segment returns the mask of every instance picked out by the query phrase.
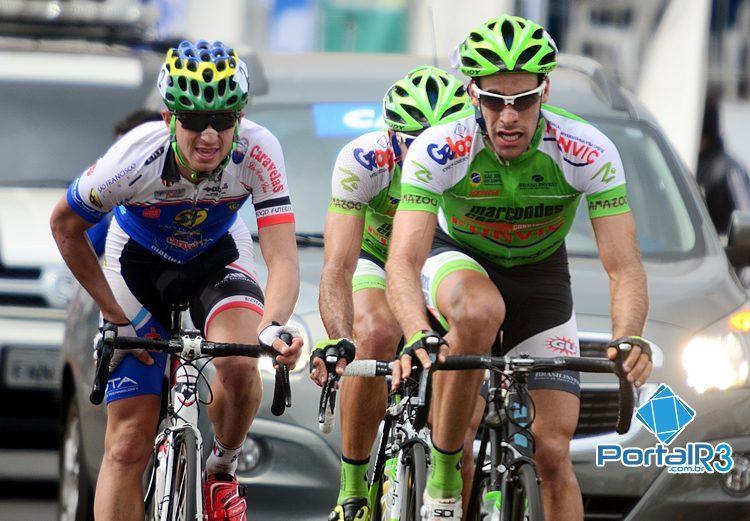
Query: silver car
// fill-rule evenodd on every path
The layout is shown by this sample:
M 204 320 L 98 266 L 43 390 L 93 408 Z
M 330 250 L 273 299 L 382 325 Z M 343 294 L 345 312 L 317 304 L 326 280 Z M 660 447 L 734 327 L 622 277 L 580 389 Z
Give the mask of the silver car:
M 649 278 L 651 309 L 645 335 L 654 342 L 655 367 L 651 381 L 640 393 L 641 404 L 664 382 L 695 409 L 696 416 L 677 442 L 729 440 L 735 451 L 736 469 L 750 467 L 750 412 L 740 406 L 750 397 L 747 372 L 749 319 L 750 305 L 708 217 L 693 180 L 652 119 L 636 101 L 605 76 L 595 63 L 581 58 L 561 57 L 561 66 L 552 75 L 552 102 L 595 123 L 616 143 L 623 158 L 644 261 Z M 317 308 L 317 289 L 322 263 L 321 233 L 329 195 L 330 172 L 339 149 L 353 137 L 381 126 L 379 101 L 389 84 L 423 61 L 406 56 L 330 55 L 267 55 L 251 60 L 256 95 L 247 110 L 247 117 L 269 128 L 282 142 L 297 219 L 303 287 L 293 320 L 303 328 L 307 347 L 325 337 Z M 737 471 L 729 475 L 678 475 L 659 468 L 595 467 L 594 451 L 597 444 L 618 442 L 630 446 L 654 446 L 656 438 L 636 420 L 628 434 L 619 438 L 614 432 L 617 397 L 616 382 L 604 377 L 584 376 L 579 427 L 572 445 L 573 462 L 583 493 L 587 519 L 663 519 L 667 515 L 688 519 L 705 519 L 709 507 L 713 518 L 724 513 L 750 515 L 750 505 L 741 498 L 750 491 L 750 476 Z M 237 477 L 248 487 L 249 509 L 257 519 L 322 519 L 337 498 L 340 439 L 337 432 L 323 437 L 317 428 L 318 391 L 302 366 L 292 377 L 293 407 L 278 419 L 270 415 L 268 391 L 249 435 Z M 61 455 L 61 508 L 73 519 L 87 519 L 101 455 L 106 411 L 87 402 L 92 379 L 91 340 L 96 330 L 96 309 L 86 293 L 79 290 L 69 309 L 63 354 L 64 445 Z M 593 235 L 583 207 L 567 242 L 583 356 L 602 356 L 610 335 L 609 281 L 597 257 Z M 727 249 L 739 260 L 738 250 L 750 243 L 747 216 L 737 214 Z M 252 211 L 245 209 L 244 218 L 253 226 Z M 552 344 L 549 355 L 560 354 L 561 346 Z M 721 349 L 729 341 L 737 350 Z M 273 378 L 268 367 L 266 383 Z

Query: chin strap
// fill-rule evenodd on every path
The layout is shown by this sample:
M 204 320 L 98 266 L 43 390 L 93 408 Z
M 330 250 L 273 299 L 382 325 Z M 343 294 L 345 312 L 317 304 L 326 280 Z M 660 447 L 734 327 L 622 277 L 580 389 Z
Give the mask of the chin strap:
M 220 163 L 214 171 L 210 172 L 202 172 L 192 169 L 188 164 L 178 146 L 176 136 L 176 115 L 172 114 L 170 122 L 170 145 L 178 163 L 181 166 L 189 172 L 191 179 L 195 180 L 208 178 L 216 175 L 222 171 L 226 167 L 230 160 L 232 154 L 239 144 L 239 124 L 235 125 L 233 140 L 232 146 L 227 155 Z

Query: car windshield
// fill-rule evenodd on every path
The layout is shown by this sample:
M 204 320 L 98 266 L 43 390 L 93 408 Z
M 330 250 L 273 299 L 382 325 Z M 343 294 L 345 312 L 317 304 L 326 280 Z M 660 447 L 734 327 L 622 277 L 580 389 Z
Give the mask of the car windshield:
M 6 160 L 0 172 L 0 186 L 65 187 L 109 148 L 113 141 L 113 124 L 133 110 L 141 107 L 153 85 L 150 81 L 136 88 L 107 85 L 89 85 L 72 83 L 0 81 L 0 136 L 0 156 Z
M 621 121 L 594 122 L 617 146 L 622 157 L 628 184 L 629 202 L 634 214 L 638 230 L 638 239 L 644 258 L 658 259 L 688 256 L 697 245 L 697 236 L 681 191 L 660 143 L 648 127 Z M 339 151 L 348 141 L 370 129 L 350 128 L 348 132 L 334 135 L 321 135 L 320 126 L 316 125 L 314 106 L 309 104 L 259 105 L 250 109 L 248 117 L 269 129 L 280 141 L 283 148 L 299 233 L 322 233 L 324 218 L 330 195 L 330 182 L 331 170 Z M 592 256 L 598 254 L 584 199 L 576 219 L 567 240 L 568 253 L 574 256 Z M 250 209 L 245 208 L 243 215 L 251 228 L 255 227 L 255 220 Z

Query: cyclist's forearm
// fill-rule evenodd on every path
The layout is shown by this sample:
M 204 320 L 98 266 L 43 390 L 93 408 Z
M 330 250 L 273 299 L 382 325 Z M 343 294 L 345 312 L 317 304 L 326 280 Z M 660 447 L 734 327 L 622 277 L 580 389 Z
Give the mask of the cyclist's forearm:
M 54 230 L 53 234 L 63 259 L 74 276 L 97 304 L 105 319 L 117 323 L 123 323 L 128 320 L 115 298 L 102 270 L 97 257 L 85 232 L 79 233 L 69 233 L 59 230 Z
M 642 335 L 648 311 L 648 299 L 646 275 L 641 262 L 639 262 L 625 270 L 618 271 L 610 276 L 611 307 L 612 327 L 613 338 L 619 338 L 625 336 Z
M 273 263 L 269 267 L 265 296 L 265 307 L 262 322 L 263 327 L 275 321 L 284 325 L 293 313 L 299 294 L 300 280 L 299 265 L 295 258 L 280 257 L 282 258 L 275 258 Z
M 319 307 L 323 323 L 329 338 L 352 338 L 353 328 L 352 276 L 341 266 L 334 266 L 326 265 L 324 269 L 321 278 L 319 293 Z
M 391 254 L 386 265 L 386 290 L 388 301 L 394 314 L 402 328 L 405 338 L 409 339 L 416 332 L 423 329 L 430 329 L 420 283 L 420 265 L 411 257 Z

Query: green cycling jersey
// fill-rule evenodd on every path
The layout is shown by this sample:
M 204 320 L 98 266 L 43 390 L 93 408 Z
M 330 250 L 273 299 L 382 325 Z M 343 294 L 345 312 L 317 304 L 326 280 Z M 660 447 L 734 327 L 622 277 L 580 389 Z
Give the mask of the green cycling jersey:
M 403 168 L 399 209 L 436 212 L 441 229 L 460 244 L 504 268 L 542 261 L 560 247 L 571 227 L 581 195 L 585 195 L 590 218 L 629 212 L 623 167 L 617 148 L 604 134 L 581 118 L 559 108 L 543 105 L 540 119 L 529 149 L 516 159 L 504 160 L 496 155 L 484 136 L 481 127 L 473 115 L 457 122 L 426 129 L 411 145 Z

